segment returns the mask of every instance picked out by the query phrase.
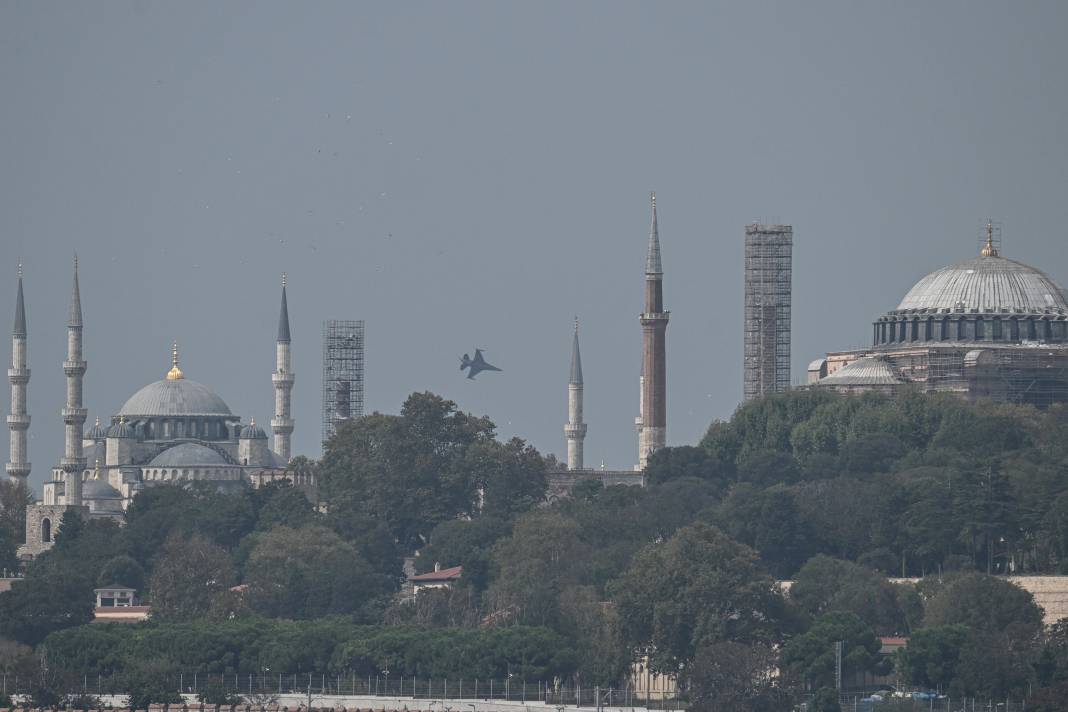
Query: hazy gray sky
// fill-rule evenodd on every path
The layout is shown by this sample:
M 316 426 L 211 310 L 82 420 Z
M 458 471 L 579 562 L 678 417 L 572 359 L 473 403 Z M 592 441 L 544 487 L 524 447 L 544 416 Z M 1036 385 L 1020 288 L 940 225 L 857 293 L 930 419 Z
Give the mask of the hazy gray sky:
M 821 352 L 868 343 L 872 318 L 893 306 L 916 279 L 939 266 L 975 255 L 980 224 L 988 214 L 1004 222 L 1004 252 L 1068 281 L 1068 196 L 1066 3 L 909 2 L 257 3 L 36 2 L 0 0 L 0 269 L 0 324 L 7 329 L 13 312 L 15 262 L 24 259 L 29 330 L 32 482 L 38 486 L 61 455 L 65 325 L 73 250 L 81 254 L 89 417 L 111 415 L 138 388 L 165 375 L 171 340 L 179 340 L 185 375 L 215 388 L 244 419 L 269 420 L 280 272 L 288 271 L 296 372 L 294 452 L 318 455 L 321 319 L 367 320 L 367 406 L 394 413 L 409 392 L 430 389 L 496 421 L 502 436 L 521 434 L 541 450 L 562 455 L 572 314 L 579 314 L 586 385 L 587 463 L 629 468 L 634 463 L 643 269 L 651 188 L 658 194 L 668 326 L 669 443 L 695 443 L 712 419 L 730 416 L 741 396 L 743 226 L 756 219 L 795 226 L 794 381 Z M 457 357 L 478 345 L 504 372 L 466 381 Z

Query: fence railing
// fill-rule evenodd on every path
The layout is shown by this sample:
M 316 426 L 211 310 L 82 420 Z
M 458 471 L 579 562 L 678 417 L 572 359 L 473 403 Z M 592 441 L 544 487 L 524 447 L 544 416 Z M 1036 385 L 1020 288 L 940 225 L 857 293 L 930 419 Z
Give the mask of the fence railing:
M 651 693 L 629 687 L 619 688 L 566 685 L 542 681 L 528 681 L 516 676 L 503 679 L 466 678 L 462 679 L 436 678 L 414 676 L 307 673 L 216 673 L 184 672 L 168 674 L 159 686 L 185 695 L 218 694 L 235 695 L 252 702 L 263 702 L 282 697 L 298 697 L 308 700 L 311 707 L 323 699 L 342 697 L 377 697 L 419 700 L 492 700 L 539 703 L 557 707 L 637 707 L 661 710 L 685 709 L 685 704 L 655 691 Z M 61 694 L 104 697 L 129 695 L 135 681 L 125 675 L 63 675 L 52 687 Z M 29 681 L 12 675 L 2 675 L 0 679 L 0 692 L 16 696 L 31 693 Z
M 968 697 L 952 697 L 946 696 L 925 698 L 922 696 L 897 698 L 885 695 L 882 700 L 873 700 L 870 696 L 849 694 L 838 697 L 842 712 L 1025 712 L 1027 708 L 1026 700 L 1003 699 L 999 700 Z

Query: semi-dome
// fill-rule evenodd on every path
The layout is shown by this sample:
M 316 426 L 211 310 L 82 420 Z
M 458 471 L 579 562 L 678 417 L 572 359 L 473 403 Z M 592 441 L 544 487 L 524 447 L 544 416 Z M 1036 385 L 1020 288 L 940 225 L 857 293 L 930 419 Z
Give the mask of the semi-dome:
M 201 466 L 225 466 L 231 464 L 218 452 L 213 449 L 197 443 L 186 442 L 167 449 L 160 453 L 148 463 L 146 467 L 178 467 Z
M 1042 271 L 1022 263 L 1002 257 L 994 250 L 985 250 L 983 255 L 935 271 L 922 278 L 908 291 L 896 310 L 966 311 L 977 310 L 982 313 L 995 313 L 1003 310 L 1029 312 L 1068 312 L 1068 298 L 1063 288 Z
M 891 365 L 881 359 L 874 357 L 864 357 L 842 367 L 819 381 L 821 385 L 861 386 L 866 385 L 895 385 L 903 382 L 897 375 Z
M 122 496 L 120 492 L 105 481 L 101 479 L 91 478 L 82 483 L 82 495 L 84 499 L 102 500 L 104 499 L 121 500 Z

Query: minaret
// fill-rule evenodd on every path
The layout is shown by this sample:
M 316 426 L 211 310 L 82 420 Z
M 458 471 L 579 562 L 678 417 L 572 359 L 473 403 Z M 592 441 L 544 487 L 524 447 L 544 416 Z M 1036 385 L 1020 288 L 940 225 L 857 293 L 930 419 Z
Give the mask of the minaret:
M 282 274 L 282 289 L 278 331 L 276 346 L 276 372 L 271 375 L 275 391 L 275 414 L 271 421 L 271 426 L 274 438 L 273 451 L 287 464 L 291 458 L 291 435 L 294 429 L 294 422 L 291 416 L 291 393 L 295 378 L 291 368 L 291 342 L 286 290 L 286 274 Z
M 570 376 L 568 386 L 568 421 L 564 429 L 567 442 L 567 465 L 569 470 L 583 470 L 583 443 L 587 430 L 587 426 L 583 421 L 583 381 L 578 332 L 578 320 L 576 316 L 571 356 Z
M 30 417 L 27 412 L 27 385 L 30 378 L 30 370 L 27 366 L 27 330 L 24 304 L 22 266 L 20 262 L 17 274 L 17 294 L 14 325 L 12 336 L 12 350 L 11 367 L 8 371 L 8 376 L 11 387 L 11 410 L 7 420 L 10 431 L 10 460 L 5 467 L 7 474 L 16 482 L 25 482 L 31 470 L 31 464 L 27 460 L 27 433 L 30 422 Z
M 87 367 L 82 351 L 82 331 L 83 327 L 78 274 L 78 261 L 75 255 L 73 287 L 68 319 L 68 348 L 67 357 L 62 366 L 67 379 L 67 400 L 62 412 L 65 428 L 65 450 L 60 465 L 65 474 L 65 503 L 69 506 L 82 506 L 82 478 L 86 465 L 82 447 L 82 435 L 87 412 L 83 405 L 83 377 Z
M 651 193 L 652 214 L 649 241 L 645 269 L 645 308 L 640 317 L 643 339 L 642 377 L 640 406 L 641 410 L 639 433 L 639 469 L 644 469 L 650 454 L 666 444 L 666 352 L 665 337 L 669 314 L 663 307 L 662 279 L 663 275 L 657 218 L 655 193 Z

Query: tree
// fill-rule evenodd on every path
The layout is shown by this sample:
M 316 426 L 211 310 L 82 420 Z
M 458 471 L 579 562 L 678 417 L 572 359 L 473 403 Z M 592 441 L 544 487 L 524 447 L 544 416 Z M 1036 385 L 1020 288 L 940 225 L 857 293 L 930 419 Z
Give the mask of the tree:
M 233 566 L 228 553 L 219 546 L 196 534 L 186 537 L 176 532 L 167 539 L 150 580 L 151 600 L 153 617 L 162 620 L 194 620 L 208 615 L 216 598 L 228 591 L 235 581 Z
M 836 611 L 824 614 L 815 620 L 807 632 L 789 640 L 783 649 L 781 661 L 783 669 L 795 678 L 803 682 L 808 690 L 834 686 L 836 670 L 836 642 L 842 642 L 842 666 L 844 675 L 866 672 L 882 674 L 888 672 L 891 665 L 889 660 L 880 656 L 881 643 L 867 624 L 852 613 Z
M 1042 611 L 1035 603 L 1030 593 L 1002 579 L 974 573 L 958 576 L 947 582 L 929 601 L 926 608 L 924 622 L 925 627 L 961 624 L 972 630 L 993 633 L 1008 633 L 1013 640 L 1031 642 L 1042 628 Z
M 416 562 L 417 573 L 431 572 L 436 562 L 446 567 L 463 566 L 463 576 L 459 584 L 481 591 L 488 586 L 494 545 L 509 532 L 509 526 L 502 520 L 490 517 L 479 517 L 471 520 L 453 520 L 441 523 L 431 532 L 428 545 L 421 549 Z
M 625 679 L 632 657 L 622 641 L 618 613 L 614 607 L 605 604 L 594 586 L 568 586 L 560 595 L 560 606 L 563 629 L 574 642 L 574 648 L 578 656 L 577 684 L 585 686 L 617 687 Z
M 531 509 L 544 501 L 546 489 L 546 463 L 536 450 L 520 438 L 513 438 L 506 443 L 500 443 L 494 440 L 477 441 L 465 450 L 460 466 L 473 476 L 479 489 L 483 494 L 481 512 L 484 516 L 511 519 L 516 515 Z
M 399 416 L 375 414 L 343 423 L 328 443 L 320 465 L 321 490 L 329 508 L 344 506 L 359 510 L 386 523 L 394 537 L 409 551 L 418 550 L 436 524 L 474 512 L 477 503 L 478 481 L 462 464 L 467 450 L 472 444 L 493 440 L 494 426 L 490 420 L 459 412 L 455 403 L 429 393 L 412 394 L 404 403 Z
M 494 611 L 515 608 L 518 620 L 526 624 L 554 626 L 559 622 L 559 596 L 565 586 L 579 582 L 578 570 L 586 555 L 586 546 L 579 538 L 580 529 L 577 523 L 554 512 L 535 511 L 524 515 L 517 519 L 511 536 L 499 541 L 494 550 L 493 560 L 498 572 L 488 596 Z
M 255 531 L 266 531 L 276 526 L 282 525 L 297 528 L 319 521 L 320 515 L 304 493 L 295 487 L 287 480 L 280 480 L 266 485 L 253 491 L 251 495 L 256 518 Z
M 760 566 L 753 550 L 732 540 L 715 527 L 699 523 L 682 528 L 668 540 L 648 545 L 636 555 L 627 571 L 609 586 L 609 592 L 619 609 L 623 638 L 630 648 L 651 648 L 650 665 L 658 672 L 676 671 L 693 657 L 698 648 L 724 641 L 746 643 L 778 641 L 788 625 L 788 609 L 774 581 Z
M 705 447 L 679 446 L 661 448 L 650 456 L 646 469 L 646 479 L 651 484 L 659 484 L 680 478 L 692 478 L 712 481 L 722 486 L 733 475 L 733 468 L 727 468 Z
M 131 557 L 126 555 L 121 555 L 111 559 L 103 566 L 97 578 L 97 585 L 101 587 L 112 586 L 117 584 L 138 590 L 143 593 L 145 581 L 145 572 L 139 563 Z
M 182 704 L 183 700 L 178 688 L 178 682 L 173 673 L 176 668 L 173 661 L 163 658 L 132 658 L 126 665 L 125 685 L 128 698 L 125 706 L 133 710 L 147 710 L 151 704 Z
M 790 694 L 781 686 L 773 672 L 777 665 L 777 656 L 769 646 L 758 644 L 748 645 L 724 640 L 701 648 L 686 673 L 685 682 L 691 709 L 700 712 L 717 712 L 722 709 L 743 712 L 773 712 L 792 708 Z
M 896 667 L 908 684 L 927 689 L 949 690 L 956 677 L 961 652 L 969 637 L 969 630 L 966 625 L 956 624 L 927 627 L 917 631 L 910 636 L 907 646 L 897 651 Z
M 7 637 L 27 645 L 36 646 L 52 631 L 89 622 L 93 617 L 94 601 L 92 580 L 79 575 L 48 572 L 14 582 L 10 590 L 0 594 L 0 636 Z
M 790 599 L 813 617 L 818 617 L 830 612 L 848 612 L 854 614 L 881 635 L 897 634 L 906 630 L 907 624 L 900 606 L 896 589 L 885 577 L 851 562 L 835 559 L 822 555 L 817 555 L 808 561 L 798 572 L 790 591 Z
M 316 524 L 297 529 L 281 526 L 253 537 L 254 543 L 245 567 L 245 580 L 249 587 L 249 603 L 254 610 L 265 616 L 304 619 L 358 611 L 369 605 L 385 606 L 383 599 L 396 589 L 389 577 L 374 573 L 365 559 L 358 554 L 353 546 L 343 541 L 331 530 Z

